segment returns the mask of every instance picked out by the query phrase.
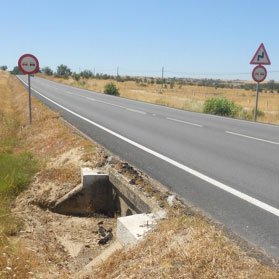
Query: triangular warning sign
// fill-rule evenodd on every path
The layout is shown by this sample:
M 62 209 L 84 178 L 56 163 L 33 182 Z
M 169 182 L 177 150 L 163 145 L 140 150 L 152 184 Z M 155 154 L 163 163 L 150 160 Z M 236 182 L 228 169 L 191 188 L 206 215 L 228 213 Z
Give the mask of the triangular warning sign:
M 266 65 L 270 65 L 271 63 L 270 61 L 267 53 L 263 43 L 262 43 L 257 50 L 250 63 L 251 64 L 257 64 Z

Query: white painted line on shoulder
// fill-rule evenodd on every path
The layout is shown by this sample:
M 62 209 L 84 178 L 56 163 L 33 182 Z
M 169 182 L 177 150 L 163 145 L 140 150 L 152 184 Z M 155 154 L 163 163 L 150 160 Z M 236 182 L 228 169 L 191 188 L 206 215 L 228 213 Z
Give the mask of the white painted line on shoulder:
M 180 120 L 173 118 L 167 117 L 167 119 L 173 121 L 186 124 L 199 127 L 204 127 L 202 125 L 190 122 Z
M 260 141 L 272 144 L 279 145 L 279 142 L 276 142 L 268 140 L 263 139 L 250 136 L 237 133 L 228 131 L 226 131 L 226 133 L 231 134 L 233 135 L 242 137 L 252 139 L 258 141 Z
M 34 89 L 31 89 L 41 96 L 47 100 L 52 103 L 75 116 L 93 125 L 114 136 L 142 150 L 170 164 L 186 172 L 195 176 L 204 181 L 241 199 L 270 213 L 275 215 L 279 217 L 279 209 L 271 206 L 259 200 L 252 197 L 218 181 L 205 175 L 186 166 L 168 157 L 146 147 L 105 127 L 95 122 L 90 120 L 71 110 L 61 105 Z M 22 82 L 27 85 L 23 80 Z

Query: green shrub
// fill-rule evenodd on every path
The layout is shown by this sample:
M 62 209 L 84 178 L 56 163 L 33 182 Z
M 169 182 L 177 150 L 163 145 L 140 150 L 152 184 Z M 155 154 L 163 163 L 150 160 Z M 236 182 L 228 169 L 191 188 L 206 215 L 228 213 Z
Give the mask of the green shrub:
M 204 104 L 203 111 L 205 113 L 206 113 L 223 116 L 235 117 L 239 112 L 241 109 L 240 107 L 236 105 L 233 101 L 228 100 L 225 98 L 210 98 L 212 99 L 207 99 Z
M 107 83 L 104 88 L 104 93 L 107 94 L 112 95 L 119 96 L 119 91 L 115 84 L 111 82 L 112 83 Z

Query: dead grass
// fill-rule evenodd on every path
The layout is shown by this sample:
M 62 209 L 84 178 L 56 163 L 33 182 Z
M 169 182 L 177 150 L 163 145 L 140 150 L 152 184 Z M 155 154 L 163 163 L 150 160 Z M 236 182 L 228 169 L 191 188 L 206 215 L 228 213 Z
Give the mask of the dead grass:
M 251 114 L 255 103 L 255 91 L 240 89 L 216 88 L 211 87 L 183 85 L 181 86 L 175 85 L 173 89 L 168 88 L 163 90 L 163 94 L 160 93 L 161 89 L 161 85 L 156 84 L 143 86 L 132 81 L 124 82 L 116 82 L 114 80 L 84 79 L 77 82 L 71 78 L 66 79 L 51 77 L 41 75 L 46 78 L 69 85 L 83 88 L 99 92 L 103 92 L 105 84 L 109 82 L 115 82 L 120 91 L 120 96 L 127 98 L 171 107 L 186 110 L 201 112 L 203 107 L 203 104 L 207 99 L 215 97 L 224 97 L 234 102 L 246 110 L 248 114 Z M 263 111 L 265 115 L 258 118 L 258 121 L 268 123 L 279 124 L 279 94 L 273 93 L 260 93 L 259 102 L 259 110 Z
M 57 183 L 63 184 L 66 183 L 72 183 L 75 185 L 80 183 L 81 182 L 80 175 L 80 167 L 76 165 L 72 164 L 67 164 L 66 166 L 54 168 L 48 168 L 41 171 L 37 178 L 38 178 L 38 183 L 42 183 L 50 181 Z
M 34 272 L 34 268 L 39 264 L 36 260 L 35 253 L 31 251 L 26 249 L 23 244 L 19 241 L 14 241 L 8 238 L 2 234 L 0 237 L 0 246 L 1 250 L 0 257 L 0 278 L 6 279 L 11 278 L 34 278 L 35 273 Z
M 188 216 L 176 210 L 171 217 L 160 222 L 153 232 L 148 235 L 146 239 L 134 248 L 116 253 L 97 269 L 96 273 L 92 274 L 92 278 L 197 278 L 201 279 L 216 278 L 279 278 L 279 273 L 268 267 L 261 264 L 253 258 L 249 257 L 237 246 L 230 241 L 224 234 L 224 233 L 212 225 L 208 224 L 202 217 L 194 216 Z
M 41 180 L 50 180 L 59 184 L 68 183 L 79 183 L 80 179 L 80 171 L 78 167 L 69 163 L 60 168 L 53 167 L 49 169 L 46 168 L 50 161 L 62 154 L 66 153 L 76 147 L 80 149 L 87 146 L 89 143 L 79 136 L 60 121 L 58 114 L 49 110 L 38 101 L 33 98 L 33 122 L 32 126 L 29 125 L 28 104 L 28 96 L 26 90 L 19 82 L 16 77 L 0 71 L 0 100 L 1 104 L 0 109 L 0 153 L 19 155 L 27 151 L 32 153 L 36 159 L 40 161 L 41 168 L 46 169 L 41 175 Z M 45 257 L 38 257 L 35 250 L 29 249 L 26 240 L 19 240 L 18 235 L 19 230 L 23 229 L 24 225 L 22 220 L 10 211 L 14 204 L 14 197 L 5 196 L 1 195 L 0 198 L 1 205 L 0 210 L 0 278 L 36 278 L 35 273 L 44 271 L 44 274 L 48 274 L 48 268 L 54 270 L 55 268 L 47 263 Z M 64 274 L 62 271 L 56 274 Z

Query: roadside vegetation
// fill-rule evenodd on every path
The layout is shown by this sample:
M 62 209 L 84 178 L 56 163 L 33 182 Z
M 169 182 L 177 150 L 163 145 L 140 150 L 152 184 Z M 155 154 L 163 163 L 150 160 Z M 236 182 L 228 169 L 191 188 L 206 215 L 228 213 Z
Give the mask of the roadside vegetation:
M 110 95 L 119 96 L 119 94 L 120 96 L 119 91 L 115 84 L 111 82 L 112 83 L 107 83 L 104 88 L 104 93 Z
M 50 255 L 41 258 L 31 244 L 20 238 L 20 232 L 26 230 L 25 225 L 26 220 L 21 217 L 25 214 L 24 210 L 18 211 L 17 206 L 18 200 L 29 187 L 30 183 L 33 183 L 35 176 L 40 171 L 49 172 L 46 168 L 46 163 L 59 154 L 78 146 L 83 147 L 87 146 L 84 140 L 71 132 L 58 118 L 57 114 L 47 109 L 37 101 L 33 100 L 33 117 L 34 121 L 31 127 L 29 124 L 28 115 L 28 96 L 25 89 L 15 77 L 2 70 L 0 73 L 0 97 L 1 101 L 0 112 L 0 228 L 0 278 L 54 278 L 50 275 L 41 275 L 37 277 L 36 273 L 43 270 L 43 274 L 48 274 L 49 270 L 54 270 L 50 264 L 44 265 Z M 57 169 L 57 174 L 60 180 L 74 180 L 76 172 L 72 169 L 69 176 L 62 170 L 63 175 L 59 175 Z M 27 213 L 28 218 L 32 217 L 31 215 Z M 41 183 L 43 183 L 43 178 L 41 177 Z
M 107 84 L 115 83 L 121 97 L 162 105 L 190 111 L 201 112 L 207 111 L 208 103 L 210 99 L 225 99 L 229 102 L 235 104 L 235 107 L 230 115 L 225 116 L 248 120 L 253 120 L 253 111 L 255 103 L 255 84 L 238 80 L 232 81 L 226 81 L 209 79 L 171 78 L 164 78 L 146 77 L 116 76 L 99 73 L 96 74 L 89 70 L 84 70 L 78 73 L 71 71 L 66 65 L 61 65 L 57 67 L 57 71 L 53 72 L 49 67 L 43 68 L 41 76 L 49 79 L 69 85 L 105 93 Z M 258 121 L 266 123 L 279 124 L 279 84 L 272 80 L 260 84 L 260 91 Z M 225 105 L 225 101 L 217 101 L 219 107 Z M 220 113 L 224 113 L 222 109 L 212 114 Z
M 64 186 L 70 181 L 74 187 L 78 182 L 78 163 L 73 169 L 72 164 L 76 151 L 80 150 L 84 162 L 91 165 L 94 161 L 93 167 L 99 167 L 105 164 L 107 156 L 104 152 L 97 152 L 98 148 L 93 144 L 82 138 L 64 124 L 56 113 L 51 111 L 34 99 L 33 104 L 33 126 L 28 125 L 28 98 L 26 91 L 17 79 L 5 72 L 0 72 L 0 97 L 2 101 L 0 109 L 0 148 L 0 203 L 0 278 L 75 278 L 75 273 L 71 269 L 73 265 L 69 263 L 71 257 L 57 244 L 59 235 L 54 232 L 55 228 L 63 229 L 67 222 L 55 220 L 54 226 L 50 226 L 52 217 L 47 210 L 39 210 L 33 202 L 37 200 L 48 200 L 50 196 L 54 195 L 50 186 L 53 181 L 65 191 Z M 249 251 L 244 251 L 235 242 L 228 238 L 222 230 L 176 200 L 173 207 L 169 207 L 166 201 L 167 193 L 159 191 L 152 183 L 144 183 L 138 178 L 137 186 L 149 196 L 156 198 L 169 213 L 169 218 L 161 221 L 142 243 L 128 250 L 121 250 L 116 253 L 100 266 L 91 271 L 85 278 L 257 278 L 279 278 L 279 274 L 277 270 L 262 263 L 249 255 Z M 128 168 L 118 170 L 131 180 L 135 174 L 135 170 Z M 84 233 L 84 226 L 82 222 L 78 227 L 79 234 Z M 113 159 L 116 168 L 123 163 Z M 19 238 L 21 231 L 25 231 L 25 238 Z M 34 174 L 40 170 L 34 183 Z M 94 234 L 90 226 L 90 238 Z M 74 257 L 71 263 L 75 263 L 78 259 Z M 68 234 L 68 230 L 60 233 Z M 24 226 L 28 223 L 28 229 Z
M 233 118 L 237 116 L 237 115 L 242 109 L 241 107 L 236 105 L 233 101 L 228 100 L 225 98 L 210 98 L 212 99 L 207 99 L 204 103 L 203 112 L 206 113 L 223 116 L 233 117 Z
M 9 275 L 12 274 L 24 278 L 28 277 L 32 266 L 35 261 L 30 262 L 32 256 L 30 252 L 25 250 L 19 243 L 15 243 L 11 240 L 11 236 L 15 236 L 22 227 L 23 221 L 11 213 L 11 208 L 16 196 L 26 188 L 31 181 L 34 175 L 38 170 L 38 163 L 34 158 L 32 154 L 18 149 L 21 144 L 22 139 L 20 134 L 21 124 L 15 105 L 12 100 L 12 91 L 10 86 L 11 78 L 8 74 L 0 71 L 0 96 L 1 100 L 0 115 L 0 205 L 0 278 L 13 278 Z

